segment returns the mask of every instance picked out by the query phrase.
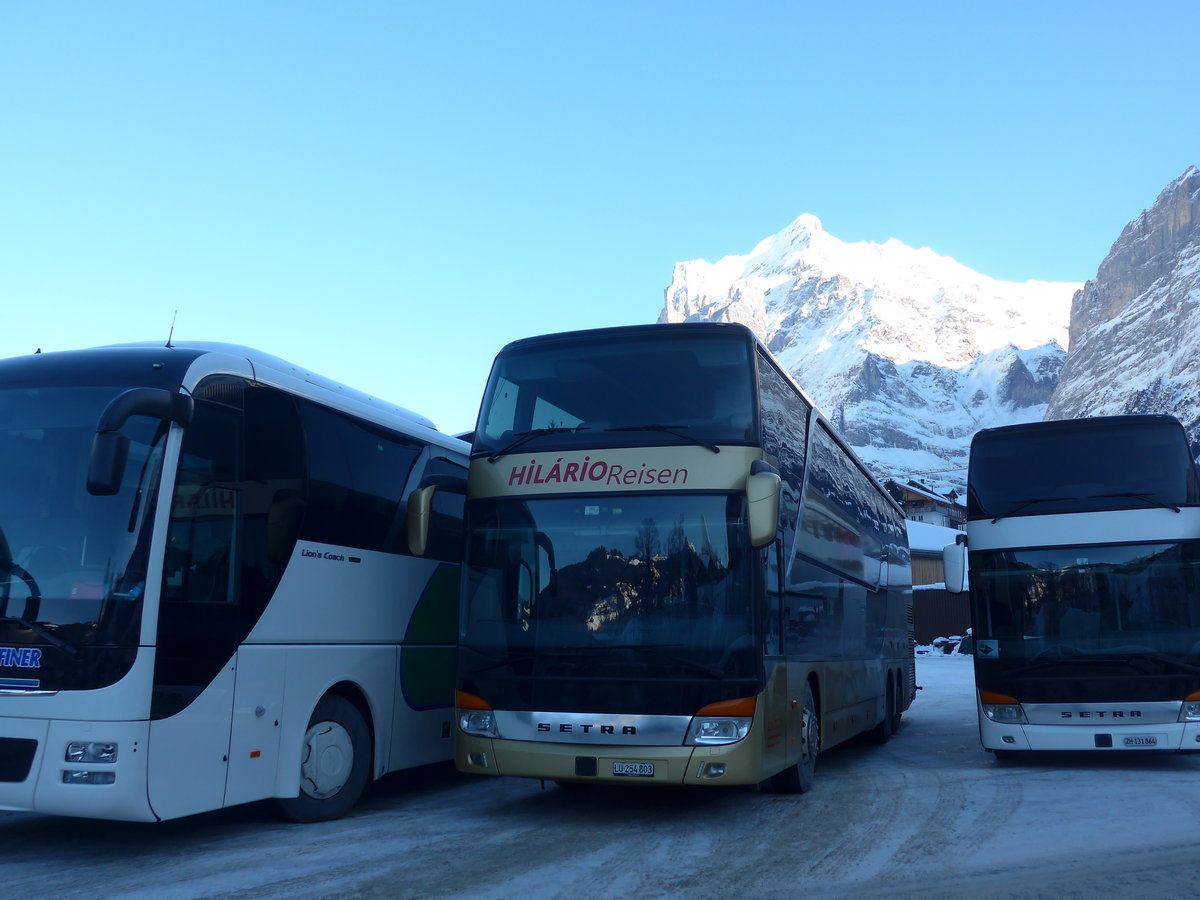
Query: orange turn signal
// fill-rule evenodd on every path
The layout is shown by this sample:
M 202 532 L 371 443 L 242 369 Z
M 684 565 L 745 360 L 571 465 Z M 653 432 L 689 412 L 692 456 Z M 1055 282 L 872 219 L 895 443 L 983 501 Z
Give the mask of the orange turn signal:
M 1019 701 L 1010 696 L 998 693 L 980 690 L 979 694 L 981 702 L 988 705 L 1019 705 Z
M 464 709 L 491 710 L 492 708 L 488 702 L 477 696 L 463 691 L 455 690 L 455 704 L 457 708 Z
M 707 705 L 700 709 L 695 715 L 702 716 L 753 717 L 755 712 L 757 697 L 748 697 L 716 702 Z

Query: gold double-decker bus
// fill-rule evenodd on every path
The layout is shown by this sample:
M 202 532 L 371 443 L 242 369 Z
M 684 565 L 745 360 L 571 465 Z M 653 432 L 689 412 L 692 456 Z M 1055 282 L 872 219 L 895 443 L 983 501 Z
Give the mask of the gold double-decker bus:
M 457 766 L 465 772 L 578 782 L 765 785 L 779 791 L 803 792 L 811 786 L 818 752 L 866 731 L 885 741 L 896 731 L 913 693 L 911 569 L 902 512 L 751 332 L 739 325 L 705 323 L 600 329 L 524 339 L 506 346 L 494 361 L 470 454 L 457 686 Z

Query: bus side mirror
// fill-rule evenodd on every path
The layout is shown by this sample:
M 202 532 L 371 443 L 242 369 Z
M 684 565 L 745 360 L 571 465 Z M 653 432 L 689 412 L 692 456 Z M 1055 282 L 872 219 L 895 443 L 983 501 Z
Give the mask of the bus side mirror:
M 98 432 L 94 434 L 87 476 L 87 489 L 90 494 L 96 496 L 111 496 L 119 492 L 126 463 L 130 444 L 128 437 L 117 431 Z
M 781 487 L 781 477 L 764 464 L 756 462 L 747 478 L 746 489 L 748 504 L 748 522 L 751 545 L 756 548 L 767 546 L 774 540 L 778 527 L 779 506 Z
M 943 557 L 944 579 L 945 587 L 948 593 L 955 594 L 963 593 L 968 589 L 967 576 L 967 549 L 965 545 L 960 543 L 944 546 L 942 553 Z
M 119 492 L 129 449 L 129 439 L 118 431 L 130 416 L 146 416 L 187 426 L 192 419 L 194 404 L 191 396 L 155 388 L 132 388 L 115 397 L 102 412 L 94 435 L 87 476 L 87 489 L 90 494 L 98 496 L 114 495 Z
M 408 497 L 407 522 L 408 540 L 410 552 L 416 556 L 423 556 L 427 548 L 431 515 L 432 500 L 437 488 L 434 484 L 415 489 Z

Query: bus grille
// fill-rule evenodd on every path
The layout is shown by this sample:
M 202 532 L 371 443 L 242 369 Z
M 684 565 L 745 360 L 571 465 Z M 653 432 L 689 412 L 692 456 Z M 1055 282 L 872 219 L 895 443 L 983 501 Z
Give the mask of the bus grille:
M 9 738 L 0 738 L 0 782 L 18 783 L 25 781 L 29 774 L 37 748 L 37 741 L 31 739 Z

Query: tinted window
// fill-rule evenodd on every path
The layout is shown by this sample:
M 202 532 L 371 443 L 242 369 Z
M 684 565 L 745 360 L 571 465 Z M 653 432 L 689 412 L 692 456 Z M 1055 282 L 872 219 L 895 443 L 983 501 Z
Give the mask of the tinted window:
M 971 552 L 972 598 L 976 606 L 976 637 L 999 639 L 1003 658 L 1031 657 L 1055 647 L 1070 647 L 1074 654 L 1101 651 L 1128 653 L 1161 651 L 1194 654 L 1200 641 L 1200 542 L 1087 546 Z
M 130 670 L 139 641 L 147 562 L 167 433 L 167 424 L 145 416 L 133 415 L 120 430 L 131 441 L 119 493 L 97 497 L 86 490 L 88 463 L 97 420 L 109 402 L 124 390 L 124 386 L 97 387 L 100 372 L 76 372 L 77 382 L 57 387 L 11 387 L 0 391 L 0 646 L 37 647 L 41 663 L 33 669 L 0 660 L 0 685 L 51 690 L 92 689 L 114 684 Z M 0 365 L 8 381 L 29 380 L 30 372 L 17 365 Z M 40 625 L 36 630 L 24 626 L 18 617 Z
M 815 658 L 831 659 L 860 656 L 869 651 L 876 652 L 883 607 L 862 584 L 841 577 L 820 566 L 798 559 L 793 566 L 784 600 L 784 636 L 785 652 Z
M 810 407 L 780 372 L 764 358 L 760 360 L 759 373 L 761 436 L 764 451 L 798 473 L 803 466 L 807 432 L 807 424 Z
M 1200 489 L 1186 436 L 1178 422 L 1166 417 L 1112 417 L 1037 423 L 987 430 L 976 435 L 971 447 L 968 498 L 968 518 L 975 519 L 1018 514 L 1031 515 L 1111 509 L 1133 509 L 1164 505 L 1179 506 L 1200 503 Z
M 434 494 L 431 509 L 430 527 L 425 557 L 453 562 L 461 561 L 463 549 L 463 516 L 465 495 L 457 491 L 439 488 Z M 464 484 L 468 473 L 465 467 L 446 458 L 434 457 L 427 464 L 423 477 L 450 476 L 463 479 Z
M 693 713 L 703 702 L 745 695 L 760 672 L 752 602 L 752 556 L 745 544 L 744 498 L 734 495 L 675 495 L 667 502 L 658 497 L 580 498 L 473 504 L 466 560 L 460 670 L 471 690 L 512 709 L 576 709 L 674 714 Z
M 803 483 L 805 454 L 810 406 L 788 381 L 763 354 L 759 357 L 759 395 L 760 435 L 763 449 L 767 458 L 777 463 L 782 480 L 780 514 L 780 526 L 785 548 L 793 547 L 797 515 Z
M 822 425 L 814 431 L 808 463 L 808 478 L 797 543 L 798 552 L 836 571 L 873 586 L 878 585 L 886 525 L 881 516 L 886 507 L 870 479 L 835 441 Z
M 388 432 L 382 428 L 347 417 L 311 403 L 300 402 L 309 470 L 308 504 L 300 535 L 305 540 L 371 550 L 401 551 L 399 542 L 389 541 L 389 535 L 404 532 L 396 527 L 404 485 L 422 446 L 416 442 Z
M 514 348 L 498 357 L 484 396 L 474 450 L 502 450 L 518 437 L 536 429 L 558 428 L 572 429 L 580 445 L 599 446 L 607 438 L 626 444 L 644 434 L 647 443 L 663 444 L 663 432 L 637 430 L 648 425 L 678 426 L 689 435 L 709 441 L 744 444 L 754 437 L 753 373 L 748 340 L 739 332 L 718 335 L 674 334 L 666 327 L 661 334 L 608 335 Z M 559 447 L 572 437 L 556 437 Z
M 185 433 L 167 533 L 151 714 L 156 718 L 172 715 L 188 705 L 231 657 L 242 637 L 234 539 L 245 498 L 240 471 L 240 413 L 235 409 L 197 399 L 193 418 Z
M 272 388 L 256 386 L 247 388 L 245 395 L 245 458 L 244 517 L 240 537 L 241 546 L 242 600 L 245 618 L 256 618 L 269 600 L 292 554 L 304 516 L 307 494 L 303 437 L 294 398 Z
M 0 615 L 25 615 L 48 627 L 70 643 L 96 645 L 137 644 L 147 556 L 166 433 L 165 424 L 144 416 L 132 416 L 120 430 L 131 442 L 119 494 L 99 497 L 86 491 L 88 462 L 97 421 L 105 407 L 123 388 L 74 385 L 70 387 L 5 389 L 0 396 Z M 0 644 L 43 641 L 40 636 L 14 622 L 0 623 Z

